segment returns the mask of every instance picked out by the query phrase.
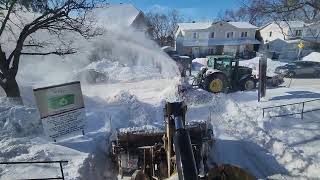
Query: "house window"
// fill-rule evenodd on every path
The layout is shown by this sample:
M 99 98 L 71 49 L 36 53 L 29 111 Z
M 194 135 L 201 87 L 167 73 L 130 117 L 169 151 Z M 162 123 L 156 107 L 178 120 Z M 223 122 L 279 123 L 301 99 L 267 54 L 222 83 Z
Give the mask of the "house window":
M 210 33 L 210 38 L 215 38 L 215 33 L 213 32 Z
M 241 32 L 241 37 L 247 37 L 247 32 Z
M 273 36 L 272 35 L 272 31 L 269 32 L 269 37 Z
M 295 30 L 295 36 L 302 36 L 302 30 Z
M 193 34 L 193 39 L 197 39 L 197 33 L 195 31 Z
M 233 38 L 233 32 L 227 32 L 227 36 L 226 34 L 227 38 Z
M 214 49 L 213 48 L 209 48 L 208 53 L 209 55 L 213 55 L 214 53 Z

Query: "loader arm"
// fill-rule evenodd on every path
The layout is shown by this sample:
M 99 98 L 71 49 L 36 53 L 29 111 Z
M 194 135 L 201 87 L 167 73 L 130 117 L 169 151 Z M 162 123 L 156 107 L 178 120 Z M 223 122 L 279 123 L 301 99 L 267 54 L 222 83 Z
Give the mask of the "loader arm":
M 185 114 L 186 108 L 183 103 L 179 102 L 175 103 L 168 103 L 166 107 L 166 114 L 168 118 L 168 125 L 173 127 L 168 128 L 173 131 L 172 136 L 173 142 L 177 168 L 179 180 L 194 180 L 198 179 L 198 176 L 196 164 L 193 152 L 189 133 L 185 127 Z M 171 158 L 172 154 L 169 149 L 167 152 L 169 157 Z M 169 133 L 169 137 L 170 135 L 172 133 Z

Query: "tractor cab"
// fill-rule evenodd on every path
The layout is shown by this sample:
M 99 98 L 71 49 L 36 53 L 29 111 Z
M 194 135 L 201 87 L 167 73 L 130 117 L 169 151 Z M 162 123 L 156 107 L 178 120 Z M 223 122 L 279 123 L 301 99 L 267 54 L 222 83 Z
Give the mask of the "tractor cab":
M 207 62 L 208 67 L 213 69 L 218 70 L 222 72 L 228 76 L 232 76 L 236 67 L 238 67 L 239 63 L 234 57 L 227 55 L 218 55 L 216 56 L 207 56 L 208 61 Z

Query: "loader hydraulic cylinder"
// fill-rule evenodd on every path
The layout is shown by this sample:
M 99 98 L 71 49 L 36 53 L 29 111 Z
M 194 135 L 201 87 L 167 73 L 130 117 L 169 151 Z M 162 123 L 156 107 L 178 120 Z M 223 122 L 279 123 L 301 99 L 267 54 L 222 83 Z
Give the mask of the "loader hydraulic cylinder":
M 173 138 L 176 157 L 177 168 L 178 172 L 179 180 L 197 180 L 198 178 L 197 173 L 198 175 L 194 156 L 191 143 L 190 137 L 188 132 L 184 127 L 181 116 L 179 116 L 174 118 L 175 122 L 175 128 L 176 130 Z

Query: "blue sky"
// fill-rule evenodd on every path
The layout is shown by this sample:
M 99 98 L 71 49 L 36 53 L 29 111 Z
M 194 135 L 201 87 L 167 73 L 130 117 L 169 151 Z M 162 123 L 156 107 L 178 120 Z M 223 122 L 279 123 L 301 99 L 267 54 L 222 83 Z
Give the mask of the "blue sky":
M 180 11 L 185 20 L 194 20 L 199 21 L 210 20 L 214 19 L 217 15 L 219 11 L 222 11 L 226 9 L 233 9 L 239 7 L 240 3 L 240 0 L 110 0 L 107 2 L 114 3 L 130 3 L 145 12 L 152 11 L 165 12 L 171 9 L 176 9 Z

